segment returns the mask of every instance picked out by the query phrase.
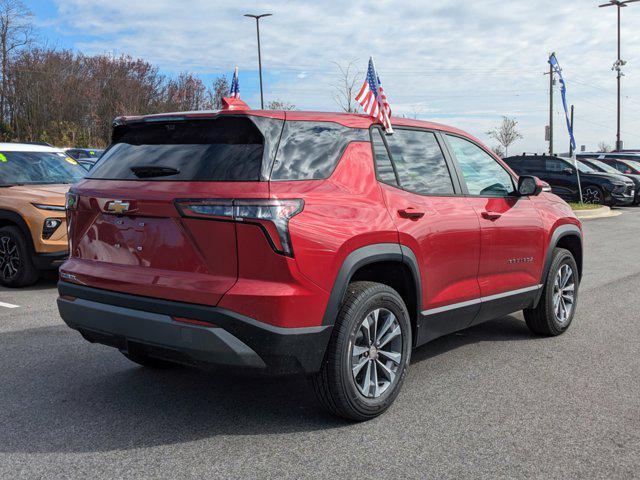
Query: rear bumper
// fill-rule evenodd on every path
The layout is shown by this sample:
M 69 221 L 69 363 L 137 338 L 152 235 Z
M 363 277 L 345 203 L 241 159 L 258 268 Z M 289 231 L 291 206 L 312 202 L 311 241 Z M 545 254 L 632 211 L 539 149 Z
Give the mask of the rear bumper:
M 69 251 L 60 251 L 62 252 L 44 253 L 37 253 L 32 257 L 34 265 L 38 270 L 57 269 L 69 256 Z
M 58 307 L 62 318 L 68 326 L 78 331 L 89 341 L 108 345 L 123 351 L 141 351 L 154 357 L 204 368 L 216 366 L 256 369 L 278 374 L 299 373 L 312 373 L 319 370 L 331 332 L 331 326 L 299 328 L 284 328 L 272 326 L 221 308 L 170 301 L 119 293 L 83 286 L 61 281 L 58 285 L 59 292 Z M 196 325 L 175 321 L 172 317 L 184 318 L 208 323 Z

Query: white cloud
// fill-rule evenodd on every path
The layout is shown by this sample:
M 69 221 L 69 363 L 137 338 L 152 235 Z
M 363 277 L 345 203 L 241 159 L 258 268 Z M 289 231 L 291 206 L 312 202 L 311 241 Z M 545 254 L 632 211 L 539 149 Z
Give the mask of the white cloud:
M 484 132 L 499 122 L 502 115 L 516 116 L 525 137 L 512 150 L 544 151 L 544 128 L 548 115 L 548 77 L 543 76 L 549 51 L 556 50 L 567 79 L 570 103 L 576 104 L 576 134 L 578 143 L 594 147 L 601 139 L 613 144 L 615 132 L 615 75 L 609 69 L 615 58 L 615 9 L 597 9 L 597 2 L 588 0 L 539 0 L 507 2 L 500 0 L 417 1 L 281 1 L 257 2 L 196 0 L 180 2 L 173 0 L 136 1 L 126 0 L 57 0 L 61 22 L 76 33 L 86 33 L 85 40 L 75 46 L 84 51 L 126 53 L 147 59 L 168 72 L 188 70 L 201 74 L 228 71 L 235 64 L 243 71 L 256 70 L 255 23 L 241 16 L 245 13 L 272 12 L 274 16 L 263 20 L 261 31 L 264 71 L 271 76 L 264 97 L 277 98 L 296 104 L 299 108 L 335 110 L 330 85 L 337 79 L 334 61 L 345 63 L 356 58 L 364 70 L 368 55 L 374 54 L 378 69 L 395 112 L 453 124 L 487 140 Z M 624 58 L 629 61 L 624 82 L 625 105 L 623 127 L 626 144 L 640 146 L 640 120 L 634 115 L 640 104 L 640 6 L 624 9 Z M 566 150 L 568 140 L 558 92 L 555 119 L 556 150 Z

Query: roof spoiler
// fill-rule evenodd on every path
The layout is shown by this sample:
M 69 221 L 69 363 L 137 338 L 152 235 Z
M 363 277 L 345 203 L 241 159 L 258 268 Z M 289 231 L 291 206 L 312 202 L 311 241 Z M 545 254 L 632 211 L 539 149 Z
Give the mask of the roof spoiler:
M 238 98 L 230 97 L 223 97 L 222 99 L 223 105 L 222 110 L 250 110 L 250 107 L 244 102 Z

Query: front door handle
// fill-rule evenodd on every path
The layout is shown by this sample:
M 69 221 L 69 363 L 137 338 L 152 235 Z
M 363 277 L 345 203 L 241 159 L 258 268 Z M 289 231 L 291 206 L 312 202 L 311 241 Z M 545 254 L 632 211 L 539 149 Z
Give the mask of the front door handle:
M 400 217 L 405 218 L 416 221 L 423 217 L 425 214 L 425 212 L 418 211 L 416 210 L 412 207 L 406 207 L 408 208 L 398 210 L 398 213 Z
M 485 219 L 493 221 L 499 219 L 501 216 L 501 214 L 496 212 L 490 211 L 482 211 L 481 216 Z

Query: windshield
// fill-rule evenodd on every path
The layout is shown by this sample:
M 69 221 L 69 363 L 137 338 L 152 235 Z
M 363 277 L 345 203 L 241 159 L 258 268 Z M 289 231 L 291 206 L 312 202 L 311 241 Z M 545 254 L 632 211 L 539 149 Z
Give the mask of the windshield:
M 618 170 L 611 166 L 599 160 L 591 159 L 590 159 L 588 164 L 592 164 L 597 168 L 607 173 L 617 174 L 621 174 Z
M 74 183 L 80 180 L 85 176 L 86 172 L 75 160 L 62 153 L 50 152 L 0 152 L 0 185 L 5 186 L 25 184 L 49 184 Z

